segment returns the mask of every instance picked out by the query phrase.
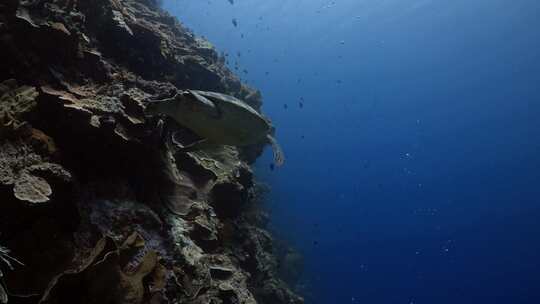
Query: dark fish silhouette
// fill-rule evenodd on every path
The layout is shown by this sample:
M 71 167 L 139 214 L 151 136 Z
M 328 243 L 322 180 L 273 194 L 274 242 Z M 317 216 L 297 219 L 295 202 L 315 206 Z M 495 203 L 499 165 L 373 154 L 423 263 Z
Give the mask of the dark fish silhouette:
M 299 107 L 302 108 L 303 108 L 303 102 L 299 102 Z
M 231 5 L 234 5 L 234 0 L 228 0 Z
M 366 169 L 370 168 L 370 164 L 371 165 L 369 161 L 366 161 L 363 166 L 364 169 Z
M 283 105 L 284 109 L 287 109 L 289 107 L 287 106 L 289 105 L 285 104 Z
M 238 22 L 237 22 L 236 18 L 234 18 L 232 19 L 232 23 L 236 28 L 238 26 Z
M 275 167 L 276 166 L 272 163 L 271 162 L 270 166 L 269 166 L 271 171 L 274 171 Z

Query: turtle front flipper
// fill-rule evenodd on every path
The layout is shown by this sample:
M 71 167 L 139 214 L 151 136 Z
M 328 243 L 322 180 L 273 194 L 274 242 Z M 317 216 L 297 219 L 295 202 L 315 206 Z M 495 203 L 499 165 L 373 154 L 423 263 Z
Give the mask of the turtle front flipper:
M 190 109 L 193 111 L 202 111 L 207 114 L 214 119 L 221 119 L 222 115 L 221 109 L 213 102 L 207 98 L 203 96 L 196 91 L 192 90 L 187 90 L 184 96 L 192 97 L 197 103 Z
M 178 149 L 178 152 L 192 152 L 202 150 L 212 149 L 222 145 L 217 144 L 207 139 L 203 139 L 182 147 Z
M 150 141 L 154 144 L 158 146 L 163 146 L 167 147 L 169 143 L 169 139 L 171 135 L 170 120 L 165 117 L 161 118 L 158 118 L 155 122 L 151 122 L 152 130 L 147 133 L 149 137 L 148 137 Z
M 281 166 L 284 164 L 285 158 L 284 153 L 281 147 L 277 142 L 275 138 L 270 135 L 266 135 L 272 148 L 274 161 L 276 166 Z
M 179 152 L 192 152 L 202 150 L 212 149 L 222 145 L 220 145 L 215 143 L 205 138 L 186 145 L 184 145 L 179 142 L 174 138 L 174 134 L 171 134 L 168 146 L 174 155 Z

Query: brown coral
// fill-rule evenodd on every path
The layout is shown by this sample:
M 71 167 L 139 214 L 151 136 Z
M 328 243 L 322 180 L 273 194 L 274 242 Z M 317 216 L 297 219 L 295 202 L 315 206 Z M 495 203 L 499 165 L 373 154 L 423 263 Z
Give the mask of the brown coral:
M 61 166 L 57 164 L 47 162 L 38 154 L 34 150 L 31 146 L 22 142 L 17 145 L 8 142 L 0 143 L 0 183 L 7 186 L 13 186 L 13 192 L 15 197 L 22 201 L 33 203 L 41 203 L 48 202 L 53 191 L 50 182 L 54 182 L 67 183 L 71 182 L 71 174 Z

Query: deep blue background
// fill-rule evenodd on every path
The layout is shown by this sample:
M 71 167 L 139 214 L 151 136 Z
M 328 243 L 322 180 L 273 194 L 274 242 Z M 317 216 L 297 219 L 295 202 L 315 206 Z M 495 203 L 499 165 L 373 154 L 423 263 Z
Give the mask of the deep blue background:
M 262 90 L 264 98 L 264 111 L 274 122 L 287 157 L 286 166 L 273 172 L 269 170 L 270 153 L 266 153 L 256 166 L 258 176 L 272 185 L 271 205 L 275 230 L 303 251 L 306 258 L 305 280 L 311 288 L 307 303 L 505 303 L 540 303 L 540 3 L 536 0 L 293 0 L 236 0 L 233 6 L 226 0 L 166 0 L 165 7 L 198 34 L 205 36 L 220 50 L 229 53 L 231 69 L 238 61 L 239 73 L 245 81 Z M 237 18 L 238 27 L 233 27 L 232 18 Z M 302 97 L 304 108 L 298 107 Z

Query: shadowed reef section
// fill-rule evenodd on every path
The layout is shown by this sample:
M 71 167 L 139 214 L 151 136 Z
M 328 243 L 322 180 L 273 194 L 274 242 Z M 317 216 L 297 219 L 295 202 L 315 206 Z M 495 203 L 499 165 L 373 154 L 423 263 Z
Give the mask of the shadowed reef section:
M 32 1 L 4 0 L 0 5 L 0 243 L 10 250 L 0 253 L 0 303 L 98 303 L 304 303 L 279 278 L 272 237 L 264 228 L 265 220 L 259 205 L 257 186 L 249 166 L 263 150 L 261 144 L 239 149 L 232 147 L 173 155 L 157 140 L 156 119 L 144 116 L 145 100 L 170 96 L 183 89 L 211 90 L 233 95 L 244 100 L 258 110 L 261 104 L 261 93 L 243 84 L 228 70 L 210 43 L 194 35 L 150 0 L 36 0 Z M 11 256 L 24 264 L 14 263 Z

